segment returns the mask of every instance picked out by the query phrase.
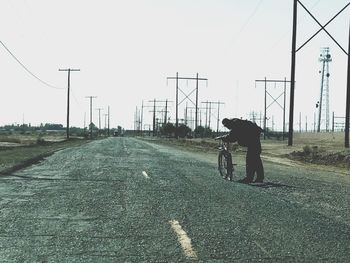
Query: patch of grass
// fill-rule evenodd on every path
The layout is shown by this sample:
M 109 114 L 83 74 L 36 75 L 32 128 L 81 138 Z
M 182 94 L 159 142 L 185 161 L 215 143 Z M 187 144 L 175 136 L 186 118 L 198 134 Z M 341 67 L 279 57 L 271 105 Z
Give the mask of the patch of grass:
M 16 143 L 20 144 L 21 142 L 21 140 L 19 138 L 7 136 L 2 135 L 1 137 L 0 135 L 0 142 L 3 142 Z
M 15 167 L 23 168 L 23 164 L 29 165 L 31 164 L 32 159 L 34 163 L 40 156 L 47 156 L 53 153 L 58 150 L 62 149 L 81 145 L 87 142 L 86 140 L 78 139 L 72 139 L 67 141 L 53 142 L 47 142 L 43 140 L 41 143 L 15 147 L 0 147 L 0 173 L 3 173 Z

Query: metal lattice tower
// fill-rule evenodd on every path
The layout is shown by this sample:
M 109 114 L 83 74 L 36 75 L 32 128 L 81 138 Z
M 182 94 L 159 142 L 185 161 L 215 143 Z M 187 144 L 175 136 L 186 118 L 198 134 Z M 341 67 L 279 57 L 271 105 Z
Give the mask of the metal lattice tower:
M 319 133 L 322 129 L 323 130 L 329 131 L 329 125 L 330 121 L 329 112 L 329 76 L 330 78 L 329 69 L 329 64 L 332 60 L 331 56 L 329 52 L 329 47 L 324 47 L 326 48 L 321 48 L 321 52 L 319 60 L 322 64 L 320 72 L 321 74 L 320 100 L 318 101 L 317 105 L 319 109 L 318 118 L 318 125 L 317 130 Z

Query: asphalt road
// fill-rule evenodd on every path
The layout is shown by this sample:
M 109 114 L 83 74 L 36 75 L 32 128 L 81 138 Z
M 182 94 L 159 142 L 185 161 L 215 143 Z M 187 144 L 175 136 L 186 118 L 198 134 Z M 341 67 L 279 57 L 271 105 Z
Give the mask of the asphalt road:
M 122 137 L 95 141 L 80 147 L 61 150 L 38 164 L 0 179 L 0 262 L 216 262 L 349 262 L 350 256 L 350 184 L 349 175 L 296 165 L 264 161 L 267 183 L 260 185 L 246 185 L 221 179 L 216 168 L 215 155 L 187 153 L 171 147 L 153 144 L 135 139 Z M 237 169 L 240 179 L 244 174 L 244 160 L 239 156 Z

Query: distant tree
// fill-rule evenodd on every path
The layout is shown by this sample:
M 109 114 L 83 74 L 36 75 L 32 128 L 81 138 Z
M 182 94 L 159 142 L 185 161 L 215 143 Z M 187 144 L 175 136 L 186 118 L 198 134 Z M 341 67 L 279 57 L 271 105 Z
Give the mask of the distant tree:
M 84 137 L 85 135 L 85 130 L 81 128 L 77 127 L 70 127 L 70 131 L 71 135 L 75 136 Z
M 47 123 L 42 127 L 46 130 L 63 130 L 64 128 L 62 124 L 55 124 Z
M 198 126 L 195 130 L 195 133 L 196 137 L 204 138 L 205 137 L 212 137 L 213 132 L 210 128 L 206 127 L 206 128 L 202 126 Z
M 181 124 L 178 126 L 177 133 L 180 138 L 184 138 L 189 135 L 190 135 L 191 130 L 188 126 L 184 124 Z
M 122 134 L 122 130 L 123 130 L 121 126 L 117 126 L 118 133 L 121 135 Z
M 162 135 L 168 136 L 172 136 L 175 132 L 175 128 L 174 124 L 169 122 L 170 123 L 167 123 L 161 127 L 160 131 Z

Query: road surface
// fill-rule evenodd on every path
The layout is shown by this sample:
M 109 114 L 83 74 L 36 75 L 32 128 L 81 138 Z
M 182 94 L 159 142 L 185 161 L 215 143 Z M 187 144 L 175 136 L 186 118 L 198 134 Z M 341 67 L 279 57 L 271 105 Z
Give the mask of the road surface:
M 154 144 L 131 138 L 120 137 L 94 141 L 82 146 L 59 151 L 38 164 L 0 179 L 0 262 L 223 262 L 350 262 L 350 223 L 349 194 L 350 184 L 349 175 L 306 167 L 285 161 L 280 163 L 264 161 L 267 183 L 262 185 L 245 185 L 220 179 L 216 166 L 216 157 L 210 154 L 185 152 L 168 146 Z M 237 161 L 238 178 L 244 177 L 244 159 L 240 157 Z

